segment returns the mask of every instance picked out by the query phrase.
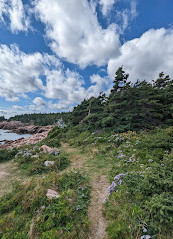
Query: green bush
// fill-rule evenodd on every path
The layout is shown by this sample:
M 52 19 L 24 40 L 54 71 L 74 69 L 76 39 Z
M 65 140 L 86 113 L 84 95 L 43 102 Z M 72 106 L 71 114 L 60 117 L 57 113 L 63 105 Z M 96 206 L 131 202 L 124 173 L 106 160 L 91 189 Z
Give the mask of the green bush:
M 55 127 L 49 132 L 48 136 L 39 143 L 40 146 L 45 144 L 50 147 L 56 147 L 56 148 L 60 146 L 60 140 L 64 137 L 67 130 L 67 128 L 60 129 L 57 125 L 56 127 Z
M 8 161 L 14 158 L 17 153 L 18 150 L 16 149 L 9 150 L 5 149 L 1 149 L 3 150 L 0 150 L 0 163 L 3 162 Z

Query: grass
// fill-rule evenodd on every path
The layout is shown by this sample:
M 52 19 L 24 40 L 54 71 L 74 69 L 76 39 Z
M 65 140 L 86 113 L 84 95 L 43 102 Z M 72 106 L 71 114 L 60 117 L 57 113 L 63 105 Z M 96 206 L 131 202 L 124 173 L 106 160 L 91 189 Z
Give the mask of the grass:
M 22 153 L 16 159 L 20 167 L 26 172 L 35 176 L 31 183 L 22 188 L 20 186 L 16 189 L 0 203 L 6 211 L 2 211 L 3 214 L 0 220 L 3 229 L 8 231 L 3 231 L 1 235 L 5 233 L 6 237 L 2 238 L 9 238 L 13 234 L 18 238 L 27 238 L 27 233 L 31 234 L 30 238 L 68 238 L 85 238 L 89 232 L 91 238 L 99 239 L 106 237 L 106 226 L 109 239 L 131 239 L 145 238 L 149 235 L 154 239 L 172 239 L 172 204 L 173 200 L 172 185 L 172 172 L 173 154 L 172 150 L 173 142 L 173 126 L 166 129 L 160 129 L 149 132 L 142 132 L 138 134 L 135 132 L 129 132 L 117 134 L 109 132 L 98 135 L 71 129 L 62 131 L 55 128 L 45 140 L 40 145 L 46 142 L 51 141 L 49 143 L 62 141 L 60 149 L 61 155 L 67 159 L 67 164 L 63 167 L 61 173 L 59 168 L 44 168 L 43 164 L 45 160 L 55 160 L 55 156 L 40 153 L 39 148 L 34 148 L 35 152 L 28 157 L 23 157 Z M 48 187 L 61 193 L 61 200 L 49 202 L 45 197 L 45 194 Z M 26 196 L 20 203 L 16 203 L 19 194 L 23 192 Z M 86 189 L 86 197 L 84 201 L 82 196 L 81 185 L 85 185 Z M 108 178 L 111 185 L 109 189 L 110 196 L 107 193 L 108 185 Z M 87 185 L 91 185 L 91 196 L 89 204 L 89 197 L 90 187 Z M 15 226 L 15 220 L 19 222 L 19 227 Z M 32 146 L 29 146 L 28 152 L 33 150 Z M 30 157 L 37 153 L 39 157 Z M 41 210 L 42 206 L 46 206 L 46 210 Z M 69 200 L 76 202 L 69 205 Z M 5 226 L 10 222 L 11 227 Z M 60 214 L 56 213 L 57 207 Z M 102 202 L 106 200 L 104 207 Z M 31 207 L 26 204 L 27 200 Z M 22 223 L 21 217 L 25 218 Z
M 57 155 L 56 155 L 53 153 L 43 153 L 41 149 L 37 146 L 25 146 L 27 147 L 23 147 L 16 156 L 14 161 L 18 163 L 19 168 L 23 170 L 23 172 L 27 175 L 33 175 L 45 173 L 52 171 L 59 172 L 57 171 L 61 171 L 68 167 L 68 166 L 70 162 L 66 155 L 61 153 Z M 53 162 L 53 165 L 46 166 L 45 163 L 47 161 Z
M 89 200 L 89 195 L 90 189 L 87 180 L 79 173 L 70 172 L 59 176 L 56 174 L 51 174 L 47 177 L 43 179 L 40 178 L 31 182 L 26 185 L 21 187 L 20 185 L 16 186 L 13 192 L 0 199 L 0 211 L 1 215 L 0 222 L 0 238 L 28 238 L 28 233 L 30 233 L 30 238 L 76 238 L 80 238 L 85 234 L 89 224 L 87 216 L 87 211 Z M 45 196 L 48 188 L 58 191 L 61 196 L 57 199 L 52 199 L 50 200 Z
M 118 134 L 113 133 L 98 135 L 91 134 L 86 138 L 80 141 L 80 148 L 84 155 L 88 155 L 84 164 L 88 169 L 86 173 L 91 179 L 96 175 L 105 175 L 109 174 L 110 183 L 115 182 L 117 186 L 112 185 L 110 195 L 107 199 L 104 212 L 108 221 L 108 225 L 107 229 L 109 238 L 125 238 L 129 239 L 138 238 L 146 238 L 148 234 L 153 238 L 172 238 L 172 223 L 173 217 L 172 210 L 173 204 L 172 181 L 173 155 L 172 151 L 173 141 L 173 126 L 166 129 L 159 129 L 149 132 L 142 132 L 138 134 L 135 132 L 130 132 Z M 123 173 L 126 175 L 120 176 L 119 181 L 114 180 L 114 177 Z M 74 135 L 70 143 L 77 147 Z
M 0 163 L 0 197 L 1 197 L 6 194 L 12 191 L 15 182 L 17 182 L 22 183 L 27 181 L 28 179 L 28 177 L 19 170 L 17 166 L 18 165 L 13 162 L 9 161 L 9 162 Z
M 13 157 L 14 159 L 14 157 L 17 153 L 18 150 L 16 149 L 9 150 L 5 149 L 1 149 L 0 152 L 0 163 L 2 163 L 8 161 L 10 161 Z

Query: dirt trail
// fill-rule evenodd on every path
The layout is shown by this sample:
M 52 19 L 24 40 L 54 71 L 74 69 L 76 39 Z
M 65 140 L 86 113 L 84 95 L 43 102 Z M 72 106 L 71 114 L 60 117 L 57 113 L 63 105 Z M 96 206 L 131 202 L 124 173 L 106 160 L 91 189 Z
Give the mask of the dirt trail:
M 88 211 L 89 220 L 91 221 L 90 231 L 89 235 L 89 239 L 105 239 L 107 236 L 106 230 L 107 224 L 107 222 L 102 212 L 103 212 L 103 204 L 107 196 L 107 189 L 109 185 L 107 181 L 106 176 L 102 175 L 97 175 L 93 178 L 92 179 L 91 184 L 92 188 L 91 195 L 91 199 Z
M 76 148 L 74 148 L 70 147 L 67 143 L 61 143 L 62 149 L 66 152 L 64 153 L 70 154 L 70 160 L 71 162 L 70 167 L 69 167 L 65 170 L 61 173 L 65 172 L 64 171 L 68 171 L 67 172 L 74 169 L 79 169 L 83 168 L 83 164 L 85 163 L 86 157 L 80 154 L 79 155 Z
M 107 191 L 109 184 L 107 179 L 105 175 L 103 175 L 100 173 L 95 173 L 91 175 L 90 174 L 91 193 L 91 197 L 89 206 L 88 211 L 88 215 L 91 225 L 90 223 L 89 233 L 87 238 L 90 239 L 106 239 L 107 237 L 106 229 L 107 225 L 107 222 L 102 212 L 103 212 L 103 204 L 107 196 Z M 67 169 L 68 171 L 72 169 L 81 169 L 85 171 L 83 172 L 89 173 L 86 171 L 90 170 L 91 165 L 87 165 L 88 156 L 89 157 L 90 157 L 92 163 L 92 159 L 95 155 L 93 153 L 89 155 L 81 155 L 76 148 L 71 147 L 67 144 L 66 143 L 62 143 L 61 145 L 63 150 L 67 153 L 69 153 L 71 157 L 70 159 L 71 161 L 71 166 Z

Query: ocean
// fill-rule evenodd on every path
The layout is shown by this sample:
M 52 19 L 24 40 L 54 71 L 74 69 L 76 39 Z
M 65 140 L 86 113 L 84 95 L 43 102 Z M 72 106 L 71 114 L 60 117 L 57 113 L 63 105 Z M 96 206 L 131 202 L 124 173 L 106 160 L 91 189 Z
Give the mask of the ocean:
M 0 129 L 0 139 L 0 144 L 3 144 L 3 142 L 1 142 L 1 141 L 8 140 L 15 140 L 19 139 L 23 137 L 26 138 L 32 135 L 28 134 L 24 134 L 20 135 L 12 132 L 10 130 L 6 130 Z

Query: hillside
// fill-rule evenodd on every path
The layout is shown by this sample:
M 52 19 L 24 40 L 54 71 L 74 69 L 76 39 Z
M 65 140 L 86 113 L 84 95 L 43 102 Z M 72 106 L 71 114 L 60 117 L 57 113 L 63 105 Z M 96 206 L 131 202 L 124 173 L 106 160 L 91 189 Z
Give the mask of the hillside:
M 129 82 L 128 79 L 129 75 L 125 73 L 121 66 L 116 72 L 112 90 L 107 97 L 103 92 L 97 97 L 91 97 L 90 99 L 86 99 L 80 104 L 74 108 L 72 112 L 52 114 L 30 114 L 19 115 L 11 118 L 8 120 L 18 120 L 25 123 L 40 125 L 58 124 L 59 120 L 63 120 L 67 125 L 82 126 L 83 130 L 88 130 L 92 132 L 96 130 L 100 130 L 120 132 L 131 130 L 139 131 L 145 129 L 153 129 L 156 127 L 164 125 L 169 126 L 173 125 L 173 80 L 167 75 L 161 72 L 156 80 L 151 79 L 151 83 L 144 81 L 140 81 L 138 80 L 134 83 Z
M 147 133 L 142 131 L 139 135 L 135 132 L 131 132 L 116 134 L 112 132 L 104 134 L 92 134 L 86 131 L 81 133 L 76 129 L 54 129 L 44 141 L 44 144 L 48 143 L 56 146 L 55 141 L 59 146 L 60 154 L 57 156 L 42 152 L 40 148 L 41 144 L 37 146 L 24 147 L 19 151 L 15 161 L 24 178 L 20 187 L 21 180 L 13 191 L 0 199 L 1 223 L 0 238 L 35 238 L 152 238 L 172 238 L 172 195 L 172 167 L 173 159 L 172 155 L 173 137 L 173 127 L 165 129 L 160 129 Z M 46 196 L 48 188 L 55 191 L 60 195 L 57 199 L 53 197 L 50 201 Z M 1 153 L 1 162 L 14 157 L 14 152 L 9 156 L 2 157 L 5 151 Z M 46 160 L 56 162 L 53 166 L 49 167 L 43 166 Z M 145 237 L 145 235 L 150 235 L 150 237 Z
M 17 149 L 9 150 L 4 149 L 0 151 L 0 238 L 29 239 L 72 239 L 79 239 L 83 238 L 98 239 L 173 239 L 173 223 L 173 150 L 173 81 L 162 73 L 156 81 L 151 84 L 144 81 L 133 84 L 127 82 L 128 76 L 120 66 L 116 73 L 113 89 L 108 97 L 101 93 L 99 97 L 85 100 L 70 113 L 50 116 L 50 122 L 56 122 L 59 118 L 65 122 L 66 127 L 54 127 L 44 139 L 35 145 L 23 145 Z M 30 119 L 35 118 L 35 122 L 42 118 L 42 115 L 30 115 Z M 13 117 L 16 120 L 24 119 L 26 115 Z M 49 114 L 47 118 L 49 122 Z

